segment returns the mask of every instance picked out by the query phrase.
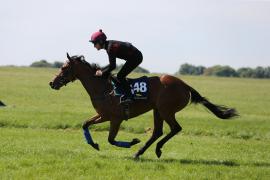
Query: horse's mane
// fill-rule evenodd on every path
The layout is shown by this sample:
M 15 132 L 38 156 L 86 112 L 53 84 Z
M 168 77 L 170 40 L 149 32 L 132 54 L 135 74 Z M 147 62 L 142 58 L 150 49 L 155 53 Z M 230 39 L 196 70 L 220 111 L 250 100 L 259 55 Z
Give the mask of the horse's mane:
M 92 69 L 96 70 L 95 71 L 99 69 L 100 69 L 99 65 L 95 63 L 90 64 L 90 63 L 86 61 L 84 56 L 82 55 L 79 56 L 77 55 L 70 57 L 74 60 L 78 61 L 91 68 Z

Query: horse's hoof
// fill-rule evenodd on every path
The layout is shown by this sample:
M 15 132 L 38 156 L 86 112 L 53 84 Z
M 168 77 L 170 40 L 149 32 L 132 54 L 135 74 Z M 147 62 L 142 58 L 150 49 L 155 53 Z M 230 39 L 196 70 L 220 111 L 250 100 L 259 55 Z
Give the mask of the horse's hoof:
M 140 155 L 137 153 L 135 154 L 134 154 L 133 158 L 134 160 L 138 160 Z
M 160 158 L 162 153 L 163 152 L 159 149 L 156 149 L 156 154 L 158 158 Z
M 99 150 L 99 146 L 96 142 L 96 144 L 93 144 L 92 147 L 97 150 L 99 151 L 100 149 Z
M 131 141 L 130 145 L 132 146 L 141 142 L 139 139 L 135 138 Z

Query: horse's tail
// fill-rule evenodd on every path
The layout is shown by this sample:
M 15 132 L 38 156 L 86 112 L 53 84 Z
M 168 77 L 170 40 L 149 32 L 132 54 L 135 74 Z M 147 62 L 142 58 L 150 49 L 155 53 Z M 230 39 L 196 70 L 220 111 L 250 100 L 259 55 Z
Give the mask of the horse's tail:
M 220 105 L 216 105 L 207 100 L 206 98 L 201 96 L 196 90 L 189 86 L 189 88 L 191 95 L 191 103 L 197 104 L 198 103 L 202 104 L 203 105 L 207 108 L 219 118 L 224 119 L 229 119 L 234 117 L 239 115 L 238 114 L 237 111 L 233 108 L 229 108 L 225 106 Z

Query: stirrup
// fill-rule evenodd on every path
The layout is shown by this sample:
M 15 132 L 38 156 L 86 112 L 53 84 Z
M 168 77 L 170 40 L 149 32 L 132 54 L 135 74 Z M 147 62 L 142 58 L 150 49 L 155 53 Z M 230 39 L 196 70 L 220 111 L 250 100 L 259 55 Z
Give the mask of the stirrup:
M 132 97 L 128 97 L 124 95 L 123 94 L 120 98 L 120 104 L 132 103 L 131 102 L 133 101 Z

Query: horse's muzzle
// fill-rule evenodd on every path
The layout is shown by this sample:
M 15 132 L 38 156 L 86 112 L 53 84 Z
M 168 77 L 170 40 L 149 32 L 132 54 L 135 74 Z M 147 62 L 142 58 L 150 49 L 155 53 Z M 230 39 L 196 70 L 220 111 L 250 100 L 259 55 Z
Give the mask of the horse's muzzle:
M 52 82 L 49 83 L 49 84 L 52 89 L 59 90 L 61 88 Z

